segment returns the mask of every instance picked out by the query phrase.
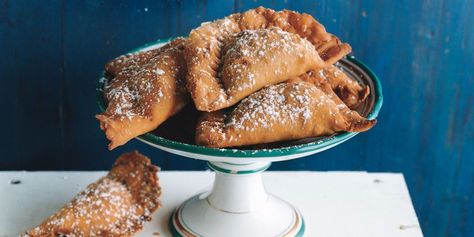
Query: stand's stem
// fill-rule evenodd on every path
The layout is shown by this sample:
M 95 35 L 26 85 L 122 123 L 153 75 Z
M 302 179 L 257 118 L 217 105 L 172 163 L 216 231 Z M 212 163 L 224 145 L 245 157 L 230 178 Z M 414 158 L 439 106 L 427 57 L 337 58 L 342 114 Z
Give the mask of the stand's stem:
M 237 164 L 222 162 L 208 162 L 209 167 L 215 171 L 215 181 L 211 191 L 194 197 L 182 204 L 173 214 L 170 220 L 170 228 L 174 236 L 195 237 L 193 236 L 216 237 L 224 236 L 228 237 L 257 236 L 261 237 L 270 236 L 286 236 L 291 237 L 302 236 L 304 232 L 304 223 L 299 211 L 286 202 L 268 194 L 265 189 L 262 178 L 262 172 L 270 166 L 270 162 L 257 162 Z
M 225 212 L 236 213 L 246 213 L 264 207 L 264 206 L 268 199 L 268 195 L 265 189 L 262 178 L 262 172 L 270 166 L 270 162 L 263 162 L 244 164 L 233 164 L 218 162 L 210 162 L 209 167 L 216 171 L 214 184 L 211 192 L 207 199 L 211 206 Z

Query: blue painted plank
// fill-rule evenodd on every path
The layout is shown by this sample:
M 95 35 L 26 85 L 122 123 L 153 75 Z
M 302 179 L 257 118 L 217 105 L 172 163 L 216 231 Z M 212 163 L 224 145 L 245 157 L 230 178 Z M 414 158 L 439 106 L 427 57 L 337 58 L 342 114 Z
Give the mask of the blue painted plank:
M 35 169 L 61 169 L 63 162 L 61 137 L 62 131 L 60 120 L 61 96 L 61 52 L 60 31 L 59 17 L 60 1 L 50 1 L 49 5 L 41 2 L 21 1 L 1 1 L 0 6 L 0 47 L 2 54 L 0 58 L 0 105 L 1 111 L 0 124 L 2 124 L 0 144 L 0 170 Z
M 233 1 L 225 1 L 213 0 L 207 1 L 186 0 L 182 1 L 178 1 L 176 5 L 177 16 L 176 27 L 178 36 L 187 36 L 190 30 L 198 26 L 203 22 L 209 21 L 224 17 L 233 13 L 234 7 Z M 182 157 L 165 153 L 168 158 L 161 163 L 163 169 L 185 170 L 200 169 L 207 169 L 206 162 Z M 133 147 L 131 143 L 128 147 Z M 151 148 L 143 148 L 147 150 Z
M 179 1 L 179 4 L 177 4 L 178 15 L 180 20 L 177 25 L 179 35 L 186 36 L 192 29 L 197 27 L 204 22 L 215 20 L 226 16 L 234 12 L 234 2 L 227 0 L 222 1 L 216 0 L 201 1 L 197 0 L 186 0 L 184 1 Z
M 95 87 L 105 62 L 144 44 L 160 38 L 167 38 L 176 35 L 176 7 L 168 2 L 146 1 L 114 1 L 113 8 L 109 2 L 90 0 L 88 1 L 66 1 L 63 11 L 65 55 L 64 60 L 66 80 L 64 85 L 66 93 L 64 111 L 65 137 L 65 154 L 67 158 L 64 169 L 69 170 L 88 170 L 100 168 L 104 169 L 110 166 L 114 159 L 121 153 L 134 149 L 138 149 L 154 158 L 154 162 L 161 164 L 165 158 L 170 157 L 167 153 L 156 151 L 135 142 L 110 152 L 106 148 L 107 142 L 94 117 L 98 110 L 95 95 Z
M 468 158 L 474 157 L 473 96 L 474 89 L 472 64 L 474 57 L 474 30 L 471 25 L 473 21 L 474 3 L 470 1 L 459 1 L 459 5 L 442 1 L 290 1 L 286 2 L 263 1 L 238 1 L 239 11 L 262 5 L 279 9 L 285 8 L 310 13 L 323 23 L 327 29 L 352 45 L 354 55 L 368 64 L 381 78 L 384 88 L 385 103 L 375 128 L 334 149 L 303 159 L 275 164 L 274 169 L 346 170 L 392 171 L 404 173 L 421 223 L 426 236 L 470 236 L 474 234 L 473 207 L 473 160 Z
M 279 10 L 286 8 L 311 14 L 324 24 L 328 30 L 352 45 L 354 55 L 369 65 L 382 79 L 385 101 L 376 127 L 331 150 L 303 159 L 275 163 L 271 169 L 346 170 L 391 171 L 404 172 L 425 236 L 474 236 L 474 122 L 474 71 L 472 65 L 474 58 L 474 0 L 459 0 L 454 4 L 444 0 L 422 1 L 327 1 L 194 1 L 114 1 L 88 0 L 84 1 L 54 1 L 37 3 L 28 1 L 4 1 L 0 3 L 0 47 L 4 56 L 0 58 L 0 106 L 7 111 L 0 116 L 0 123 L 5 124 L 0 142 L 0 169 L 59 169 L 78 170 L 107 169 L 118 154 L 136 148 L 148 155 L 165 169 L 205 169 L 205 163 L 168 154 L 134 141 L 112 152 L 107 151 L 105 138 L 93 116 L 97 111 L 94 86 L 105 61 L 136 47 L 159 38 L 184 35 L 202 22 L 222 17 L 236 11 L 242 11 L 261 5 Z M 29 143 L 25 145 L 25 137 L 29 138 Z
M 203 21 L 219 18 L 232 13 L 234 4 L 221 4 L 219 10 L 211 10 L 205 2 L 201 3 L 194 1 L 182 1 L 175 5 L 168 2 L 146 1 L 122 1 L 116 2 L 113 8 L 101 1 L 66 2 L 63 14 L 65 23 L 64 41 L 65 45 L 65 73 L 66 77 L 65 90 L 67 94 L 65 98 L 65 150 L 67 158 L 65 169 L 78 169 L 85 170 L 109 167 L 114 158 L 125 151 L 133 149 L 138 149 L 151 157 L 165 169 L 202 169 L 206 167 L 205 163 L 187 159 L 166 153 L 135 141 L 111 152 L 107 151 L 105 138 L 94 118 L 94 114 L 99 112 L 96 105 L 94 87 L 105 62 L 138 46 L 158 39 L 184 35 Z

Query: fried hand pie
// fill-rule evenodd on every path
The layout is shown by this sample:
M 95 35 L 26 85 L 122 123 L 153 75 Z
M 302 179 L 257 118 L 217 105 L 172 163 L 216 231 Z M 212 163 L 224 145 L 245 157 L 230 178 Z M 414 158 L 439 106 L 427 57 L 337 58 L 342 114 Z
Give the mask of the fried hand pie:
M 359 115 L 356 111 L 352 111 L 333 93 L 329 84 L 319 87 L 307 82 L 297 82 L 283 83 L 266 87 L 244 99 L 234 108 L 227 111 L 219 111 L 204 113 L 198 123 L 196 134 L 196 144 L 210 147 L 232 147 L 298 139 L 331 135 L 340 131 L 359 132 L 368 130 L 375 124 L 376 120 L 368 120 Z
M 199 101 L 206 102 L 196 104 L 197 108 L 209 111 L 230 106 L 236 103 L 250 94 L 267 85 L 281 82 L 287 79 L 301 74 L 311 69 L 326 67 L 325 63 L 319 56 L 313 45 L 296 34 L 287 32 L 275 27 L 267 29 L 251 30 L 246 30 L 241 32 L 226 42 L 222 49 L 222 66 L 215 71 L 201 70 L 192 76 L 199 78 L 199 84 L 193 84 L 196 80 L 188 81 L 188 87 L 193 94 L 194 98 L 199 98 Z M 206 103 L 212 101 L 209 105 Z
M 187 81 L 187 87 L 198 110 L 205 111 L 213 111 L 234 105 L 243 98 L 267 85 L 275 84 L 313 69 L 323 68 L 337 61 L 351 51 L 350 46 L 341 42 L 334 36 L 326 32 L 323 26 L 310 16 L 286 10 L 279 12 L 263 8 L 258 8 L 242 13 L 238 13 L 216 21 L 205 24 L 191 31 L 185 49 L 185 55 L 188 68 Z
M 118 70 L 115 77 L 107 84 L 104 90 L 104 96 L 108 104 L 106 110 L 101 114 L 96 116 L 100 123 L 100 127 L 105 132 L 107 139 L 110 139 L 109 150 L 124 144 L 131 139 L 135 137 L 155 129 L 164 121 L 182 109 L 190 99 L 185 87 L 185 81 L 186 65 L 184 59 L 184 39 L 178 38 L 159 51 L 156 56 L 152 57 L 147 61 L 143 58 L 150 56 L 143 54 L 137 54 L 138 59 L 129 58 L 126 62 L 116 63 L 109 63 L 109 65 L 114 65 L 114 69 Z
M 157 210 L 160 206 L 159 197 L 161 193 L 161 189 L 159 185 L 157 175 L 158 167 L 152 165 L 148 158 L 136 152 L 130 152 L 119 157 L 111 170 L 106 176 L 91 184 L 83 191 L 76 195 L 71 201 L 58 211 L 46 219 L 38 226 L 26 232 L 22 237 L 80 236 L 86 237 L 89 236 L 131 236 L 142 229 L 144 223 L 151 220 L 151 214 Z

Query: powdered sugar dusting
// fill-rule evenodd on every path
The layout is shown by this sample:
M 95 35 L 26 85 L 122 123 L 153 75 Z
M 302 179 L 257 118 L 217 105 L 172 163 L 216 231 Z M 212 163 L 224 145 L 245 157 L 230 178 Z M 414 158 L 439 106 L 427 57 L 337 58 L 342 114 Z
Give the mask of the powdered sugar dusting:
M 130 53 L 120 56 L 117 58 L 108 63 L 107 63 L 105 67 L 108 72 L 114 75 L 116 75 L 118 72 L 128 68 L 132 68 L 141 66 L 152 58 L 157 56 L 161 51 L 161 49 L 157 48 L 159 49 L 153 49 L 145 51 L 142 51 L 134 53 Z
M 154 70 L 152 71 L 157 75 L 164 75 L 165 73 L 166 72 L 161 69 L 157 68 Z
M 176 63 L 173 55 L 178 51 L 182 51 L 182 44 L 178 44 L 177 46 L 168 48 L 161 50 L 159 54 L 145 62 L 138 64 L 133 63 L 123 67 L 111 81 L 105 85 L 104 92 L 106 98 L 108 102 L 107 112 L 117 119 L 130 119 L 136 116 L 146 118 L 150 116 L 150 111 L 153 105 L 162 100 L 168 100 L 175 93 L 165 93 L 173 89 L 169 81 L 163 77 L 169 77 L 179 79 L 177 75 L 181 69 L 179 64 Z
M 318 102 L 318 98 L 313 98 L 312 94 L 316 87 L 301 87 L 298 83 L 288 84 L 281 84 L 269 86 L 250 96 L 243 100 L 229 116 L 229 120 L 223 125 L 228 128 L 231 127 L 237 130 L 253 131 L 258 127 L 268 128 L 278 123 L 285 123 L 291 121 L 303 121 L 303 123 L 309 120 L 312 116 L 311 104 L 314 104 L 314 99 Z
M 253 64 L 260 61 L 268 61 L 270 65 L 278 60 L 282 60 L 278 55 L 269 52 L 284 52 L 289 55 L 297 55 L 302 58 L 304 58 L 301 48 L 305 48 L 304 52 L 316 52 L 315 47 L 308 41 L 295 34 L 282 30 L 277 27 L 271 27 L 266 29 L 249 30 L 245 30 L 239 33 L 229 42 L 228 46 L 223 49 L 224 54 L 223 59 L 224 63 L 223 68 L 222 79 L 226 87 L 226 91 L 229 95 L 233 91 L 243 91 L 253 87 L 257 84 L 255 76 L 248 68 Z M 275 68 L 275 75 L 282 74 L 281 68 Z
M 91 236 L 128 236 L 140 229 L 145 221 L 149 221 L 151 213 L 159 206 L 159 186 L 153 185 L 151 181 L 157 181 L 148 175 L 156 175 L 156 169 L 145 170 L 148 166 L 132 166 L 125 168 L 120 168 L 117 170 L 112 170 L 109 174 L 90 185 L 83 191 L 74 197 L 73 200 L 47 219 L 39 226 L 27 232 L 29 233 L 20 236 L 66 236 L 70 237 Z M 141 157 L 129 157 L 139 160 Z M 141 178 L 148 178 L 151 180 L 141 180 Z M 138 184 L 138 188 L 132 187 Z

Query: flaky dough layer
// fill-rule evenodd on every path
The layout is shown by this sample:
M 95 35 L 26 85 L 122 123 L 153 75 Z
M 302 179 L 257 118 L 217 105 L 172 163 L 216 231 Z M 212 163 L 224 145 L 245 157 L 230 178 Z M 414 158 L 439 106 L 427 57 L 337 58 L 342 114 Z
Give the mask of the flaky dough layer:
M 347 76 L 344 72 L 333 65 L 320 69 L 316 70 L 312 70 L 295 78 L 288 80 L 288 82 L 304 81 L 309 82 L 317 86 L 323 83 L 328 83 L 332 89 L 338 96 L 349 108 L 354 109 L 361 103 L 365 100 L 370 93 L 370 88 L 367 86 L 362 86 L 356 81 Z

